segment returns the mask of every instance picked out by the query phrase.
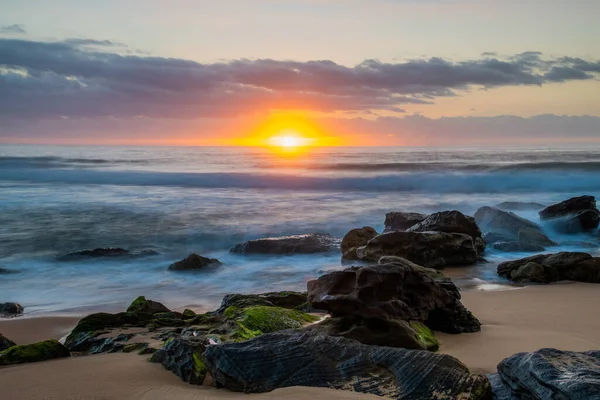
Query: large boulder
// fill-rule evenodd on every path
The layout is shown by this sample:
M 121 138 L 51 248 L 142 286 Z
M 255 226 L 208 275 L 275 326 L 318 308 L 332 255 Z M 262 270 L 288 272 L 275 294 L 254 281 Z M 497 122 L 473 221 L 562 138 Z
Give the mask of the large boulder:
M 11 341 L 0 333 L 0 352 L 5 350 L 13 346 L 16 346 L 16 343 Z
M 218 259 L 213 259 L 204 257 L 193 253 L 184 259 L 176 262 L 172 264 L 168 267 L 168 270 L 175 271 L 183 271 L 205 269 L 203 268 L 218 266 L 222 264 Z
M 474 217 L 477 224 L 485 233 L 483 238 L 487 244 L 500 251 L 541 251 L 548 246 L 555 246 L 556 244 L 543 233 L 541 227 L 535 223 L 508 211 L 504 211 L 496 208 L 486 206 L 477 210 Z
M 407 259 L 415 263 L 428 267 L 441 269 L 447 266 L 474 264 L 478 258 L 478 253 L 470 235 L 459 233 L 429 232 L 405 232 L 395 231 L 381 234 L 371 240 L 364 246 L 357 248 L 357 258 L 360 260 L 377 262 L 381 257 L 390 256 L 395 256 Z
M 554 229 L 562 233 L 576 233 L 597 230 L 600 222 L 600 212 L 596 206 L 595 196 L 579 196 L 553 205 L 546 208 L 539 212 L 540 219 L 545 220 L 551 220 Z
M 388 212 L 384 222 L 385 228 L 384 232 L 399 231 L 404 231 L 409 228 L 419 223 L 427 218 L 426 214 L 415 213 L 411 212 Z
M 499 399 L 562 399 L 567 400 L 600 399 L 600 351 L 591 351 L 582 353 L 545 348 L 531 353 L 519 353 L 505 359 L 498 365 L 498 373 L 490 376 L 494 394 Z
M 477 249 L 481 254 L 485 249 L 485 243 L 482 238 L 482 233 L 473 217 L 466 216 L 458 211 L 455 210 L 451 211 L 444 211 L 431 214 L 427 218 L 406 230 L 409 232 L 429 232 L 434 231 L 450 233 L 463 233 L 472 237 Z
M 394 399 L 492 399 L 490 382 L 486 377 L 470 373 L 467 367 L 452 356 L 423 351 L 365 345 L 353 340 L 308 332 L 287 331 L 265 335 L 246 342 L 208 346 L 203 355 L 204 363 L 217 385 L 237 392 L 256 393 L 269 392 L 278 388 L 293 386 L 325 387 L 374 394 Z
M 334 317 L 352 316 L 367 319 L 372 319 L 421 321 L 431 329 L 451 333 L 475 332 L 480 330 L 480 322 L 462 305 L 457 289 L 450 290 L 439 284 L 419 267 L 405 259 L 404 262 L 362 267 L 353 267 L 340 271 L 335 271 L 308 282 L 308 301 L 316 308 L 326 310 Z
M 43 361 L 56 358 L 69 357 L 70 353 L 68 349 L 57 341 L 55 340 L 50 340 L 42 342 L 27 345 L 13 346 L 4 351 L 0 352 L 0 365 L 8 365 Z
M 310 234 L 278 237 L 264 238 L 252 240 L 237 244 L 230 250 L 232 253 L 249 254 L 276 254 L 280 255 L 303 254 L 308 254 L 332 251 L 339 247 L 339 240 L 329 234 L 317 233 Z
M 6 302 L 8 303 L 0 303 L 0 315 L 10 316 L 14 316 L 18 315 L 23 314 L 24 308 L 20 304 L 11 302 Z
M 138 257 L 158 255 L 159 253 L 153 250 L 131 251 L 126 249 L 114 247 L 110 247 L 108 248 L 98 248 L 79 251 L 71 252 L 57 257 L 58 260 L 63 261 L 75 261 L 87 258 L 109 258 Z
M 366 245 L 368 241 L 378 235 L 377 231 L 373 227 L 366 226 L 366 227 L 351 229 L 343 238 L 341 244 L 341 250 L 342 254 L 346 254 L 350 251 L 356 251 L 356 248 L 362 246 Z
M 497 268 L 498 275 L 516 281 L 546 283 L 563 280 L 569 280 L 594 283 L 600 283 L 600 258 L 591 256 L 590 254 L 581 252 L 562 252 L 553 254 L 541 254 L 517 260 L 500 263 Z

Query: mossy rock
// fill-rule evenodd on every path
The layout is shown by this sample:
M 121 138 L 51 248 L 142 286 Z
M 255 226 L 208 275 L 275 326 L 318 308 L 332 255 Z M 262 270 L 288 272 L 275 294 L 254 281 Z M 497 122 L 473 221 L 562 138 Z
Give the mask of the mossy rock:
M 8 365 L 43 361 L 58 358 L 70 357 L 70 353 L 68 349 L 57 341 L 55 340 L 50 340 L 27 345 L 14 346 L 4 351 L 0 352 L 0 365 Z
M 135 351 L 139 351 L 138 355 L 139 354 L 148 347 L 148 343 L 144 343 L 140 342 L 138 343 L 134 343 L 128 344 L 124 346 L 122 351 L 125 353 L 130 353 Z
M 437 351 L 439 348 L 439 343 L 437 339 L 431 329 L 421 322 L 417 321 L 410 321 L 409 324 L 414 329 L 417 334 L 417 339 L 422 345 L 426 349 L 432 351 Z
M 301 307 L 307 303 L 307 292 L 280 291 L 282 292 L 273 292 L 258 294 L 229 294 L 224 297 L 220 306 L 219 309 L 214 312 L 216 314 L 223 314 L 226 309 L 233 306 L 241 309 L 254 306 L 267 306 L 287 308 L 292 309 Z
M 68 348 L 69 346 L 79 339 L 82 333 L 93 335 L 99 331 L 104 331 L 110 328 L 113 328 L 127 326 L 145 326 L 153 318 L 152 314 L 146 313 L 138 313 L 127 312 L 123 313 L 112 314 L 108 313 L 97 313 L 89 315 L 81 319 L 77 325 L 69 335 L 65 342 Z
M 146 299 L 144 296 L 140 296 L 134 300 L 128 308 L 126 312 L 135 313 L 148 313 L 152 314 L 161 313 L 165 313 L 172 312 L 168 308 L 161 303 Z
M 183 312 L 183 316 L 187 318 L 191 318 L 196 317 L 197 314 L 192 310 L 189 309 L 185 309 Z
M 0 351 L 3 351 L 11 347 L 16 346 L 16 343 L 11 341 L 0 333 Z
M 240 310 L 235 307 L 229 307 L 224 314 L 229 317 L 234 319 L 250 331 L 259 331 L 263 333 L 269 333 L 287 329 L 295 329 L 300 328 L 304 325 L 309 323 L 318 321 L 319 317 L 296 310 L 278 307 L 262 306 L 254 306 L 245 308 Z

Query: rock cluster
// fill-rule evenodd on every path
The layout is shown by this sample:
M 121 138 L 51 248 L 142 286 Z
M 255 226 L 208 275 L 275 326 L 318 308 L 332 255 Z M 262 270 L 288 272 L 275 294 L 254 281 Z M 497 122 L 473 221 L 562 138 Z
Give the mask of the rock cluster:
M 519 282 L 525 282 L 546 283 L 564 280 L 569 280 L 593 283 L 600 283 L 600 258 L 591 256 L 590 254 L 581 252 L 562 252 L 553 254 L 541 254 L 513 261 L 503 262 L 498 265 L 497 272 L 500 276 Z
M 198 254 L 192 254 L 182 260 L 175 262 L 168 267 L 168 270 L 175 271 L 184 271 L 204 269 L 204 268 L 214 266 L 218 266 L 222 264 L 218 259 L 213 259 L 197 255 Z
M 595 196 L 581 196 L 566 200 L 548 207 L 539 212 L 540 220 L 549 220 L 555 230 L 562 233 L 575 233 L 597 231 L 600 221 L 600 212 L 596 206 Z

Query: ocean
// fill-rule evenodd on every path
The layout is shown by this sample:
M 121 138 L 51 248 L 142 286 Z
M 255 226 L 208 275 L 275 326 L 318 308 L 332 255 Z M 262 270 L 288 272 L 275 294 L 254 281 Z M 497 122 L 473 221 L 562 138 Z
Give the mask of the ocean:
M 306 289 L 306 282 L 329 270 L 342 269 L 339 254 L 280 256 L 242 256 L 229 253 L 229 248 L 238 242 L 259 237 L 324 232 L 341 237 L 350 229 L 369 225 L 382 232 L 386 212 L 394 211 L 431 212 L 456 209 L 471 216 L 479 207 L 507 201 L 537 202 L 548 205 L 577 195 L 600 195 L 600 148 L 441 149 L 427 148 L 315 148 L 297 152 L 258 148 L 182 147 L 99 147 L 4 145 L 0 147 L 0 267 L 15 273 L 0 274 L 0 302 L 11 301 L 22 303 L 27 315 L 81 315 L 93 310 L 122 311 L 139 294 L 175 307 L 207 310 L 217 306 L 224 294 Z M 451 274 L 463 290 L 498 290 L 514 288 L 494 273 L 498 262 L 532 254 L 488 251 L 484 255 L 490 263 L 458 269 Z M 127 259 L 60 261 L 56 257 L 72 251 L 111 246 L 135 250 L 156 250 L 159 256 Z M 167 271 L 167 266 L 193 252 L 223 261 L 221 268 L 187 273 Z M 562 245 L 553 250 L 584 251 L 600 255 L 598 236 L 562 237 L 544 225 L 545 233 Z M 516 212 L 539 223 L 536 211 Z

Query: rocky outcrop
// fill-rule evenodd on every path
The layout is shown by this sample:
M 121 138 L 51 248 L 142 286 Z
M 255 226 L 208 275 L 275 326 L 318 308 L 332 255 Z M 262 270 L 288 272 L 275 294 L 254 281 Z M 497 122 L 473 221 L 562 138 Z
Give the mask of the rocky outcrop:
M 505 262 L 498 265 L 497 271 L 500 276 L 516 281 L 523 282 L 529 282 L 546 283 L 563 280 L 569 280 L 593 283 L 600 283 L 600 258 L 593 257 L 589 254 L 580 252 L 561 252 L 554 254 L 542 254 L 513 261 Z
M 0 333 L 0 352 L 5 350 L 13 346 L 16 346 L 16 343 L 11 341 Z
M 471 236 L 480 254 L 485 250 L 485 243 L 482 238 L 482 233 L 473 217 L 469 217 L 456 210 L 453 211 L 444 211 L 431 214 L 425 219 L 419 223 L 407 229 L 408 232 L 431 232 L 433 231 L 449 233 L 463 233 Z
M 330 273 L 308 282 L 308 300 L 315 308 L 327 310 L 333 317 L 355 316 L 366 320 L 376 318 L 386 320 L 400 319 L 410 321 L 421 321 L 431 329 L 451 333 L 475 332 L 480 330 L 480 322 L 460 303 L 460 296 L 457 289 L 449 290 L 438 283 L 426 273 L 405 259 L 404 262 L 364 267 L 354 267 Z
M 8 365 L 43 361 L 58 358 L 69 357 L 70 353 L 68 349 L 57 341 L 55 340 L 50 340 L 42 342 L 27 345 L 13 346 L 4 351 L 0 352 L 0 365 Z
M 475 215 L 475 220 L 478 225 L 485 233 L 483 237 L 487 244 L 500 251 L 542 251 L 549 246 L 557 245 L 543 233 L 540 226 L 513 213 L 488 206 L 479 208 Z
M 156 255 L 160 254 L 153 250 L 131 251 L 126 249 L 114 247 L 108 248 L 98 248 L 72 252 L 57 257 L 58 260 L 63 261 L 74 261 L 87 258 L 109 258 L 132 257 L 139 257 Z
M 415 213 L 409 212 L 391 212 L 386 214 L 386 217 L 384 222 L 385 228 L 384 232 L 399 231 L 404 231 L 409 228 L 421 222 L 427 218 L 426 214 Z
M 498 373 L 490 376 L 494 394 L 497 399 L 562 399 L 567 400 L 600 399 L 600 351 L 591 351 L 582 353 L 545 348 L 535 352 L 516 354 L 502 361 L 498 366 Z
M 600 221 L 600 212 L 596 206 L 595 196 L 579 196 L 548 207 L 539 212 L 539 215 L 542 220 L 550 220 L 554 229 L 562 233 L 576 233 L 593 231 L 597 231 Z
M 339 240 L 328 234 L 315 233 L 311 234 L 279 237 L 265 238 L 252 240 L 235 245 L 230 251 L 233 253 L 248 254 L 276 254 L 281 255 L 304 254 L 308 254 L 332 251 L 339 247 Z
M 377 231 L 374 228 L 366 226 L 368 227 L 356 228 L 349 231 L 343 238 L 341 244 L 341 253 L 346 256 L 342 258 L 353 259 L 356 257 L 351 255 L 356 253 L 356 248 L 366 245 L 371 239 L 378 235 Z
M 24 309 L 21 305 L 17 303 L 8 302 L 6 303 L 0 303 L 0 315 L 11 316 L 13 316 L 23 314 Z
M 218 266 L 222 264 L 218 259 L 207 258 L 196 254 L 192 254 L 184 259 L 176 262 L 172 264 L 168 267 L 168 270 L 175 271 L 183 271 L 196 270 L 203 269 L 207 267 L 213 267 Z
M 543 209 L 545 206 L 542 204 L 534 202 L 525 202 L 511 201 L 507 201 L 498 204 L 494 207 L 502 210 L 513 211 L 535 211 Z
M 167 370 L 172 372 L 176 375 L 183 381 L 195 385 L 201 385 L 205 378 L 207 370 L 201 358 L 201 356 L 210 341 L 205 337 L 189 337 L 185 338 L 175 338 L 167 341 L 163 347 L 155 352 L 150 359 L 151 362 L 162 364 Z
M 224 297 L 219 308 L 214 312 L 217 314 L 223 314 L 226 309 L 230 307 L 243 308 L 254 306 L 266 306 L 305 310 L 308 306 L 307 293 L 303 292 L 281 291 L 283 292 L 274 292 L 258 294 L 229 294 Z
M 256 393 L 269 392 L 280 387 L 301 386 L 326 387 L 379 395 L 395 399 L 491 399 L 491 388 L 487 377 L 471 373 L 462 363 L 451 356 L 422 351 L 364 345 L 352 340 L 313 333 L 289 331 L 264 335 L 247 342 L 208 346 L 203 356 L 204 363 L 217 385 L 237 392 Z
M 459 233 L 427 232 L 403 232 L 395 231 L 381 234 L 371 240 L 364 246 L 358 248 L 356 253 L 359 260 L 378 262 L 381 257 L 390 256 L 395 256 L 403 258 L 423 266 L 440 269 L 449 266 L 474 264 L 478 258 L 478 254 L 470 235 Z

